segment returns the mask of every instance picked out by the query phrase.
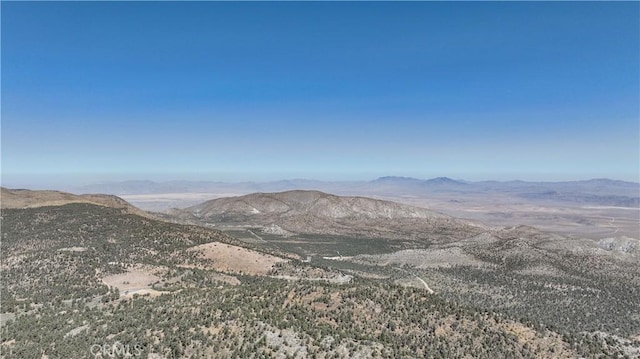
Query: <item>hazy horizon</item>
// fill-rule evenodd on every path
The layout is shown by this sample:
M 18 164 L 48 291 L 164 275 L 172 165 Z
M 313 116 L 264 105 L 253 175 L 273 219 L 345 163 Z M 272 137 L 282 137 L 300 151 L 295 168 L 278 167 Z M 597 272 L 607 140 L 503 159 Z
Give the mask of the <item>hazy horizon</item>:
M 2 183 L 81 183 L 141 179 L 162 180 L 263 181 L 297 178 L 328 180 L 370 180 L 384 175 L 429 178 L 443 176 L 468 180 L 511 180 L 554 181 L 608 178 L 640 182 L 640 41 L 639 3 L 542 3 L 332 2 L 328 3 L 140 2 L 2 2 Z
M 490 181 L 507 182 L 514 181 L 537 182 L 561 182 L 584 181 L 599 179 L 630 182 L 640 184 L 640 180 L 636 179 L 593 177 L 559 178 L 554 179 L 535 177 L 494 178 L 479 176 L 463 177 L 457 176 L 437 175 L 425 176 L 391 175 L 364 177 L 294 177 L 268 177 L 264 178 L 248 177 L 217 177 L 213 176 L 191 177 L 185 177 L 166 175 L 155 175 L 132 177 L 83 175 L 85 176 L 53 175 L 43 175 L 41 176 L 11 176 L 2 179 L 0 185 L 4 187 L 13 188 L 40 189 L 62 190 L 93 185 L 151 181 L 157 183 L 182 182 L 215 182 L 232 184 L 247 183 L 266 183 L 282 181 L 314 181 L 331 183 L 332 182 L 363 182 L 372 181 L 382 177 L 403 177 L 424 180 L 444 177 L 460 181 L 477 182 Z

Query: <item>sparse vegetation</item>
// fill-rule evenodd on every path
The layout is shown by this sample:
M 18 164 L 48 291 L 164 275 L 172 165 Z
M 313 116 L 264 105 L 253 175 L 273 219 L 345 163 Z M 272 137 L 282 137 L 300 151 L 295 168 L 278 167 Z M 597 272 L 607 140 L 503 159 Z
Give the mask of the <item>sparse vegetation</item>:
M 125 213 L 121 210 L 85 204 L 69 204 L 65 206 L 2 210 L 2 313 L 0 355 L 7 358 L 48 357 L 85 358 L 102 345 L 114 346 L 139 356 L 225 358 L 305 357 L 326 358 L 379 357 L 384 358 L 413 357 L 445 358 L 630 357 L 640 345 L 634 337 L 640 331 L 635 306 L 640 296 L 637 279 L 632 276 L 637 267 L 617 272 L 617 261 L 567 256 L 554 256 L 503 242 L 491 242 L 465 247 L 465 251 L 487 265 L 438 268 L 394 267 L 314 257 L 309 261 L 293 260 L 276 264 L 267 276 L 215 271 L 207 259 L 188 249 L 211 242 L 248 246 L 239 240 L 210 229 L 162 222 Z M 148 291 L 127 291 L 106 285 L 102 278 L 152 267 L 156 273 Z M 424 289 L 395 284 L 398 280 L 420 276 L 436 290 L 435 296 Z M 554 265 L 561 275 L 533 274 L 525 270 L 540 265 Z M 272 253 L 290 250 L 282 241 L 274 246 L 262 244 L 251 247 Z M 123 288 L 136 285 L 133 281 L 118 279 Z M 267 244 L 279 238 L 268 237 Z

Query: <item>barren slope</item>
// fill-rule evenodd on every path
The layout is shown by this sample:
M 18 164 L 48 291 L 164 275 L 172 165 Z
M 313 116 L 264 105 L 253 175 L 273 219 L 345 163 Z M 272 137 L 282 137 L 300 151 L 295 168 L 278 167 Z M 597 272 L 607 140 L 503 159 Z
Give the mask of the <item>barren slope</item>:
M 172 213 L 184 218 L 206 223 L 221 224 L 267 226 L 276 225 L 289 232 L 315 234 L 352 236 L 374 238 L 406 238 L 445 241 L 470 237 L 484 231 L 479 226 L 463 221 L 423 208 L 386 201 L 362 197 L 337 196 L 317 191 L 303 191 L 298 190 L 276 193 L 257 193 L 244 196 L 215 199 L 181 211 L 177 210 Z
M 0 204 L 1 208 L 32 208 L 48 206 L 58 206 L 73 203 L 84 203 L 93 204 L 106 207 L 121 209 L 125 209 L 127 213 L 142 215 L 148 217 L 149 215 L 121 198 L 113 195 L 95 194 L 89 194 L 77 195 L 59 191 L 43 190 L 10 189 L 2 187 L 1 190 Z

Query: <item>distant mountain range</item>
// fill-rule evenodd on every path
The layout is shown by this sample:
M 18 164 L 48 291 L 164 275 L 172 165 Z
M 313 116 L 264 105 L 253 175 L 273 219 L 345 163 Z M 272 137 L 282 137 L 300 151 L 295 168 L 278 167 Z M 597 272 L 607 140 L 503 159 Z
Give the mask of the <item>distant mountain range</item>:
M 380 177 L 370 182 L 373 183 L 394 184 L 402 184 L 425 185 L 464 185 L 468 182 L 465 181 L 452 179 L 447 177 L 438 177 L 430 179 L 425 180 L 409 177 L 384 176 L 386 177 Z
M 534 201 L 553 201 L 583 205 L 634 207 L 640 206 L 640 183 L 606 179 L 593 179 L 581 181 L 547 182 L 507 181 L 479 181 L 475 182 L 441 177 L 426 179 L 387 176 L 368 181 L 324 181 L 297 179 L 266 182 L 242 182 L 238 183 L 197 181 L 171 181 L 165 182 L 143 181 L 130 181 L 102 183 L 75 188 L 70 192 L 79 193 L 106 193 L 120 195 L 178 193 L 194 193 L 247 194 L 257 192 L 275 192 L 295 190 L 315 190 L 340 195 L 354 195 L 380 197 L 391 197 L 414 196 L 428 198 L 430 194 L 504 194 L 516 198 Z

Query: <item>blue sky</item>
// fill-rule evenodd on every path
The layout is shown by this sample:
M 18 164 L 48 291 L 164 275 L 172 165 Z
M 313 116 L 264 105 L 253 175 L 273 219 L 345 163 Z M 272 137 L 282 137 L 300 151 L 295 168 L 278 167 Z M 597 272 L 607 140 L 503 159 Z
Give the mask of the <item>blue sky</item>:
M 327 3 L 141 2 L 2 2 L 2 176 L 5 181 L 29 178 L 140 179 L 266 180 L 297 177 L 325 179 L 368 179 L 387 174 L 420 177 L 446 176 L 469 179 L 577 179 L 605 177 L 638 181 L 640 169 L 639 81 L 639 3 L 531 3 L 331 2 Z

